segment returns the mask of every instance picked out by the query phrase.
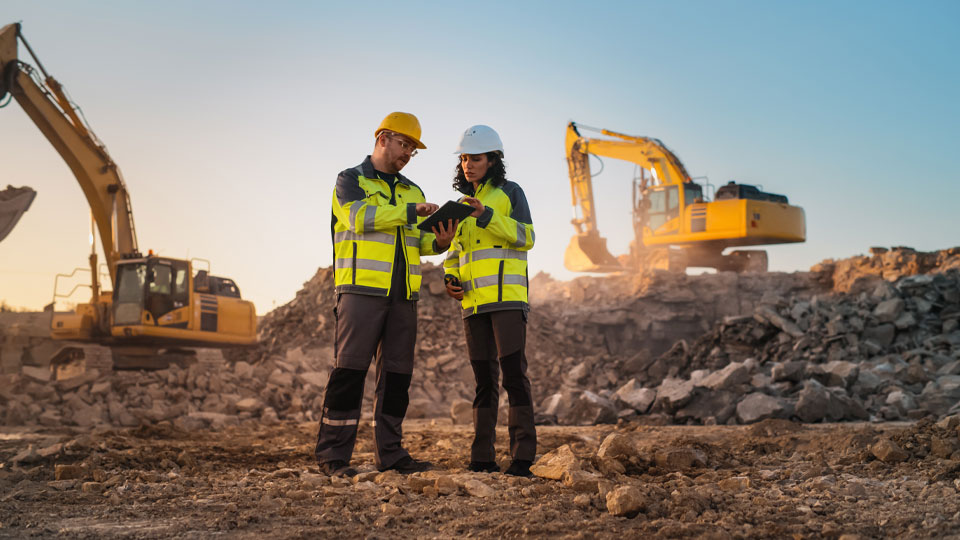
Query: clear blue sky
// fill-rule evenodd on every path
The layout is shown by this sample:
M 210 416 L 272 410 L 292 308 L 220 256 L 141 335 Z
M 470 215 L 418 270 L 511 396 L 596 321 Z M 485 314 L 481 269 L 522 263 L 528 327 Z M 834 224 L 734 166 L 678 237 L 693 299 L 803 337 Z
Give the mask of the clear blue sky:
M 806 210 L 808 242 L 769 248 L 771 270 L 802 270 L 823 259 L 865 253 L 869 246 L 905 245 L 928 251 L 960 244 L 955 207 L 960 197 L 955 146 L 960 139 L 960 2 L 811 1 L 553 2 L 166 2 L 6 0 L 0 8 L 0 25 L 17 21 L 45 66 L 67 88 L 121 168 L 130 189 L 140 246 L 171 256 L 209 258 L 213 273 L 233 277 L 261 314 L 291 299 L 318 267 L 332 264 L 329 234 L 330 198 L 337 172 L 360 162 L 373 146 L 372 131 L 387 112 L 400 109 L 419 115 L 428 147 L 403 170 L 437 203 L 455 197 L 450 187 L 457 137 L 467 126 L 481 122 L 497 129 L 505 142 L 508 175 L 526 189 L 539 241 L 530 258 L 531 275 L 541 270 L 564 280 L 575 276 L 562 268 L 563 251 L 574 230 L 562 136 L 568 121 L 659 138 L 678 154 L 693 177 L 706 175 L 714 185 L 733 179 L 787 195 Z M 54 275 L 87 263 L 89 215 L 81 190 L 58 155 L 15 103 L 0 111 L 1 184 L 32 185 L 39 193 L 33 207 L 0 247 L 0 299 L 12 305 L 38 309 L 50 301 Z M 630 238 L 630 165 L 605 159 L 606 170 L 594 179 L 601 230 L 615 254 L 625 252 Z

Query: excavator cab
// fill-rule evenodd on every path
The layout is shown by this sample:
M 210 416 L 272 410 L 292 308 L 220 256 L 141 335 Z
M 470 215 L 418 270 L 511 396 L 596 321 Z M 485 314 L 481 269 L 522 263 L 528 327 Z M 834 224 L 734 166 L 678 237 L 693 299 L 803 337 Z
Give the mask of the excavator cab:
M 189 304 L 188 277 L 188 265 L 185 261 L 151 257 L 137 261 L 123 262 L 118 265 L 117 282 L 113 302 L 113 325 L 118 326 L 142 324 L 155 324 L 159 321 L 164 320 L 164 316 Z
M 208 275 L 205 270 L 198 271 L 191 281 L 191 266 L 188 261 L 150 255 L 144 258 L 124 260 L 118 264 L 116 286 L 113 294 L 111 332 L 114 338 L 121 338 L 125 341 L 151 345 L 171 343 L 187 346 L 212 342 L 223 346 L 252 344 L 256 342 L 255 315 L 252 303 L 241 299 L 239 291 L 232 279 Z

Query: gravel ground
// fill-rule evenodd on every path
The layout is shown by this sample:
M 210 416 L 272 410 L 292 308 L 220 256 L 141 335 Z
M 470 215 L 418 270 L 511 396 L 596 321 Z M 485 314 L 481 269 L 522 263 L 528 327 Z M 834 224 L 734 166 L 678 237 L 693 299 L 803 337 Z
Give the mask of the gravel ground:
M 353 464 L 362 472 L 352 481 L 320 475 L 311 456 L 316 425 L 288 423 L 266 426 L 250 422 L 222 431 L 183 432 L 167 424 L 149 428 L 85 431 L 64 429 L 0 428 L 0 538 L 48 537 L 83 538 L 313 538 L 317 537 L 384 538 L 515 537 L 619 538 L 633 537 L 960 537 L 960 460 L 935 456 L 938 437 L 955 436 L 930 422 L 874 424 L 800 424 L 774 419 L 750 426 L 648 426 L 637 423 L 582 427 L 539 427 L 540 454 L 568 445 L 589 469 L 594 463 L 600 482 L 584 483 L 466 472 L 471 427 L 416 419 L 405 424 L 405 443 L 415 457 L 435 463 L 434 470 L 407 476 L 376 472 L 372 464 L 370 426 L 362 426 Z M 606 470 L 596 456 L 600 444 L 612 433 L 637 442 L 634 455 L 621 457 L 622 472 Z M 632 485 L 639 498 L 633 510 L 619 516 L 608 508 L 614 491 Z M 873 450 L 878 441 L 894 441 L 903 453 L 882 462 Z M 693 452 L 701 458 L 687 462 L 658 459 L 671 453 Z M 500 448 L 506 445 L 506 432 L 500 432 Z M 502 455 L 501 468 L 510 461 Z

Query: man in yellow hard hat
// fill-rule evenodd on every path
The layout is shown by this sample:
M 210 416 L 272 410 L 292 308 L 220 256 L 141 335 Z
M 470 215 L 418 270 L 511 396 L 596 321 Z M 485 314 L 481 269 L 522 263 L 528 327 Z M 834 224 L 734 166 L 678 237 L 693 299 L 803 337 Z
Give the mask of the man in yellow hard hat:
M 402 446 L 402 422 L 409 402 L 408 391 L 413 370 L 417 323 L 417 304 L 421 280 L 420 256 L 442 253 L 448 248 L 456 230 L 457 222 L 442 224 L 431 233 L 421 231 L 416 224 L 438 209 L 438 205 L 426 202 L 422 189 L 399 172 L 425 145 L 420 141 L 421 129 L 418 119 L 410 113 L 394 112 L 385 117 L 376 131 L 374 151 L 362 163 L 339 174 L 332 200 L 332 231 L 335 261 L 336 317 L 335 363 L 325 393 L 315 454 L 322 471 L 332 476 L 352 476 L 357 473 L 350 465 L 360 417 L 364 382 L 372 358 L 376 357 L 377 384 L 374 411 L 375 464 L 378 469 L 408 473 L 429 469 L 429 463 L 413 459 Z

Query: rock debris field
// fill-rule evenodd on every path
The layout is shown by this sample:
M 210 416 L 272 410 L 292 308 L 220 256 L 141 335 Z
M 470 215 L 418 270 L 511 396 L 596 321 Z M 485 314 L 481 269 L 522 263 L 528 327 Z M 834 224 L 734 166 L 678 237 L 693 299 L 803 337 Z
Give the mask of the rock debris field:
M 312 456 L 317 417 L 332 359 L 334 293 L 330 268 L 320 268 L 291 302 L 266 315 L 260 323 L 260 346 L 246 350 L 200 351 L 196 362 L 157 371 L 111 371 L 108 350 L 90 346 L 68 363 L 49 364 L 58 347 L 45 336 L 49 314 L 0 312 L 0 538 L 45 537 L 359 537 L 621 537 L 627 535 L 673 537 L 939 537 L 960 535 L 960 248 L 924 253 L 905 248 L 873 249 L 869 255 L 822 263 L 797 273 L 676 275 L 660 273 L 558 281 L 543 273 L 532 278 L 527 353 L 537 410 L 539 445 L 533 479 L 467 472 L 473 384 L 456 303 L 444 295 L 440 268 L 425 265 L 417 350 L 404 442 L 415 457 L 433 462 L 434 470 L 407 476 L 373 469 L 369 399 L 353 463 L 362 473 L 350 481 L 320 475 Z M 500 466 L 507 467 L 506 431 L 498 439 Z

